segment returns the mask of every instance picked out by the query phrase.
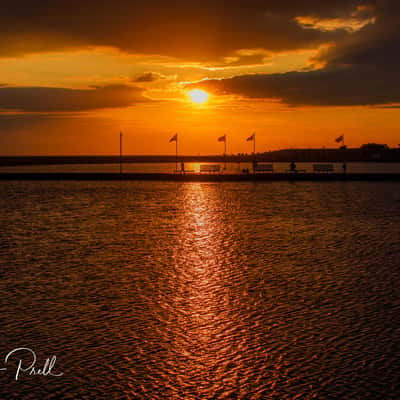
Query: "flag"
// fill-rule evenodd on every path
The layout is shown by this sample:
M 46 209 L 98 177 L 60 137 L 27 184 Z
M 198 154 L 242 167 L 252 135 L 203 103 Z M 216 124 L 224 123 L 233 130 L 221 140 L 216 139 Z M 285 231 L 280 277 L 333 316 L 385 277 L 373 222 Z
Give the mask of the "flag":
M 170 138 L 169 142 L 174 142 L 175 140 L 175 143 L 178 139 L 178 134 L 175 134 L 174 136 Z
M 254 133 L 245 140 L 247 141 L 254 141 L 255 137 L 255 133 Z
M 335 139 L 335 142 L 339 143 L 344 141 L 344 135 L 342 135 L 338 137 Z
M 226 142 L 226 135 L 224 135 L 218 138 L 218 142 Z

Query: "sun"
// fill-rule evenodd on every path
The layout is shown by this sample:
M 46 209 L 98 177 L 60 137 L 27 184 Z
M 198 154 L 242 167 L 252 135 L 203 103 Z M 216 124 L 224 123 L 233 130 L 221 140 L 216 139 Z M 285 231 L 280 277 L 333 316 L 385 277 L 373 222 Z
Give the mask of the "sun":
M 200 89 L 194 89 L 190 91 L 189 90 L 188 95 L 189 97 L 192 102 L 198 104 L 203 104 L 207 102 L 209 98 L 209 93 Z

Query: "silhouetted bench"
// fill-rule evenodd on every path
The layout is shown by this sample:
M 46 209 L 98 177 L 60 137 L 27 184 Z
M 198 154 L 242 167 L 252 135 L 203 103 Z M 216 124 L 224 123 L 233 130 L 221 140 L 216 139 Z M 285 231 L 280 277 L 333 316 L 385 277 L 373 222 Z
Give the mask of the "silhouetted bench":
M 186 170 L 175 170 L 174 173 L 177 174 L 193 173 L 196 171 L 194 170 L 188 170 L 184 169 Z
M 255 165 L 254 171 L 257 172 L 272 172 L 274 171 L 273 166 L 273 164 L 259 163 Z
M 332 172 L 334 171 L 334 167 L 333 164 L 313 164 L 313 172 L 319 172 L 317 173 L 324 172 Z
M 200 167 L 200 173 L 215 173 L 220 172 L 220 165 L 216 164 L 201 164 Z

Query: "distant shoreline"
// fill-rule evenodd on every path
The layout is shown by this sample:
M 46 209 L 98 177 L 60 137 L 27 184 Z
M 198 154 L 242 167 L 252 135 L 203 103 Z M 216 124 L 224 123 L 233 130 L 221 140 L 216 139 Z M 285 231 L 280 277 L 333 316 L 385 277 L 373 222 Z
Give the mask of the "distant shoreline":
M 338 149 L 297 149 L 295 150 L 283 150 L 264 153 L 227 155 L 225 157 L 221 155 L 180 155 L 177 159 L 175 155 L 123 155 L 122 160 L 123 164 L 136 163 L 173 163 L 178 162 L 193 163 L 202 162 L 221 163 L 225 162 L 232 163 L 242 163 L 251 162 L 255 160 L 259 162 L 303 162 L 307 163 L 314 162 L 328 162 L 332 163 L 353 162 L 359 162 L 400 163 L 400 149 L 391 149 L 383 153 L 367 153 L 363 152 L 359 149 L 348 149 L 345 151 Z M 88 155 L 81 156 L 0 156 L 0 167 L 43 165 L 101 164 L 118 164 L 121 160 L 120 156 Z
M 161 181 L 184 182 L 257 182 L 280 181 L 367 181 L 400 181 L 400 173 L 314 173 L 270 173 L 248 174 L 219 174 L 195 173 L 185 174 L 151 173 L 125 173 L 121 174 L 117 173 L 0 173 L 0 180 L 3 181 L 104 181 Z

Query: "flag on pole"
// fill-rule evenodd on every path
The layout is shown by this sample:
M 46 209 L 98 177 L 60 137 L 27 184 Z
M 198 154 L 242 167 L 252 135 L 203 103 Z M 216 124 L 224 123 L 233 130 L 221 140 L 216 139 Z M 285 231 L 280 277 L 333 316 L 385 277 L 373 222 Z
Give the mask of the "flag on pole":
M 121 130 L 120 133 L 120 139 L 119 143 L 120 147 L 120 158 L 119 162 L 120 166 L 120 174 L 122 174 L 123 167 L 122 166 L 122 162 L 123 146 L 123 134 Z
M 340 135 L 342 136 L 337 137 L 335 140 L 336 143 L 339 143 L 344 141 L 344 135 Z
M 226 142 L 226 135 L 224 135 L 218 138 L 218 142 Z
M 178 138 L 178 134 L 176 134 L 170 138 L 169 142 L 174 142 L 175 141 L 176 142 Z
M 247 141 L 254 141 L 255 137 L 255 134 L 254 133 L 245 140 Z

